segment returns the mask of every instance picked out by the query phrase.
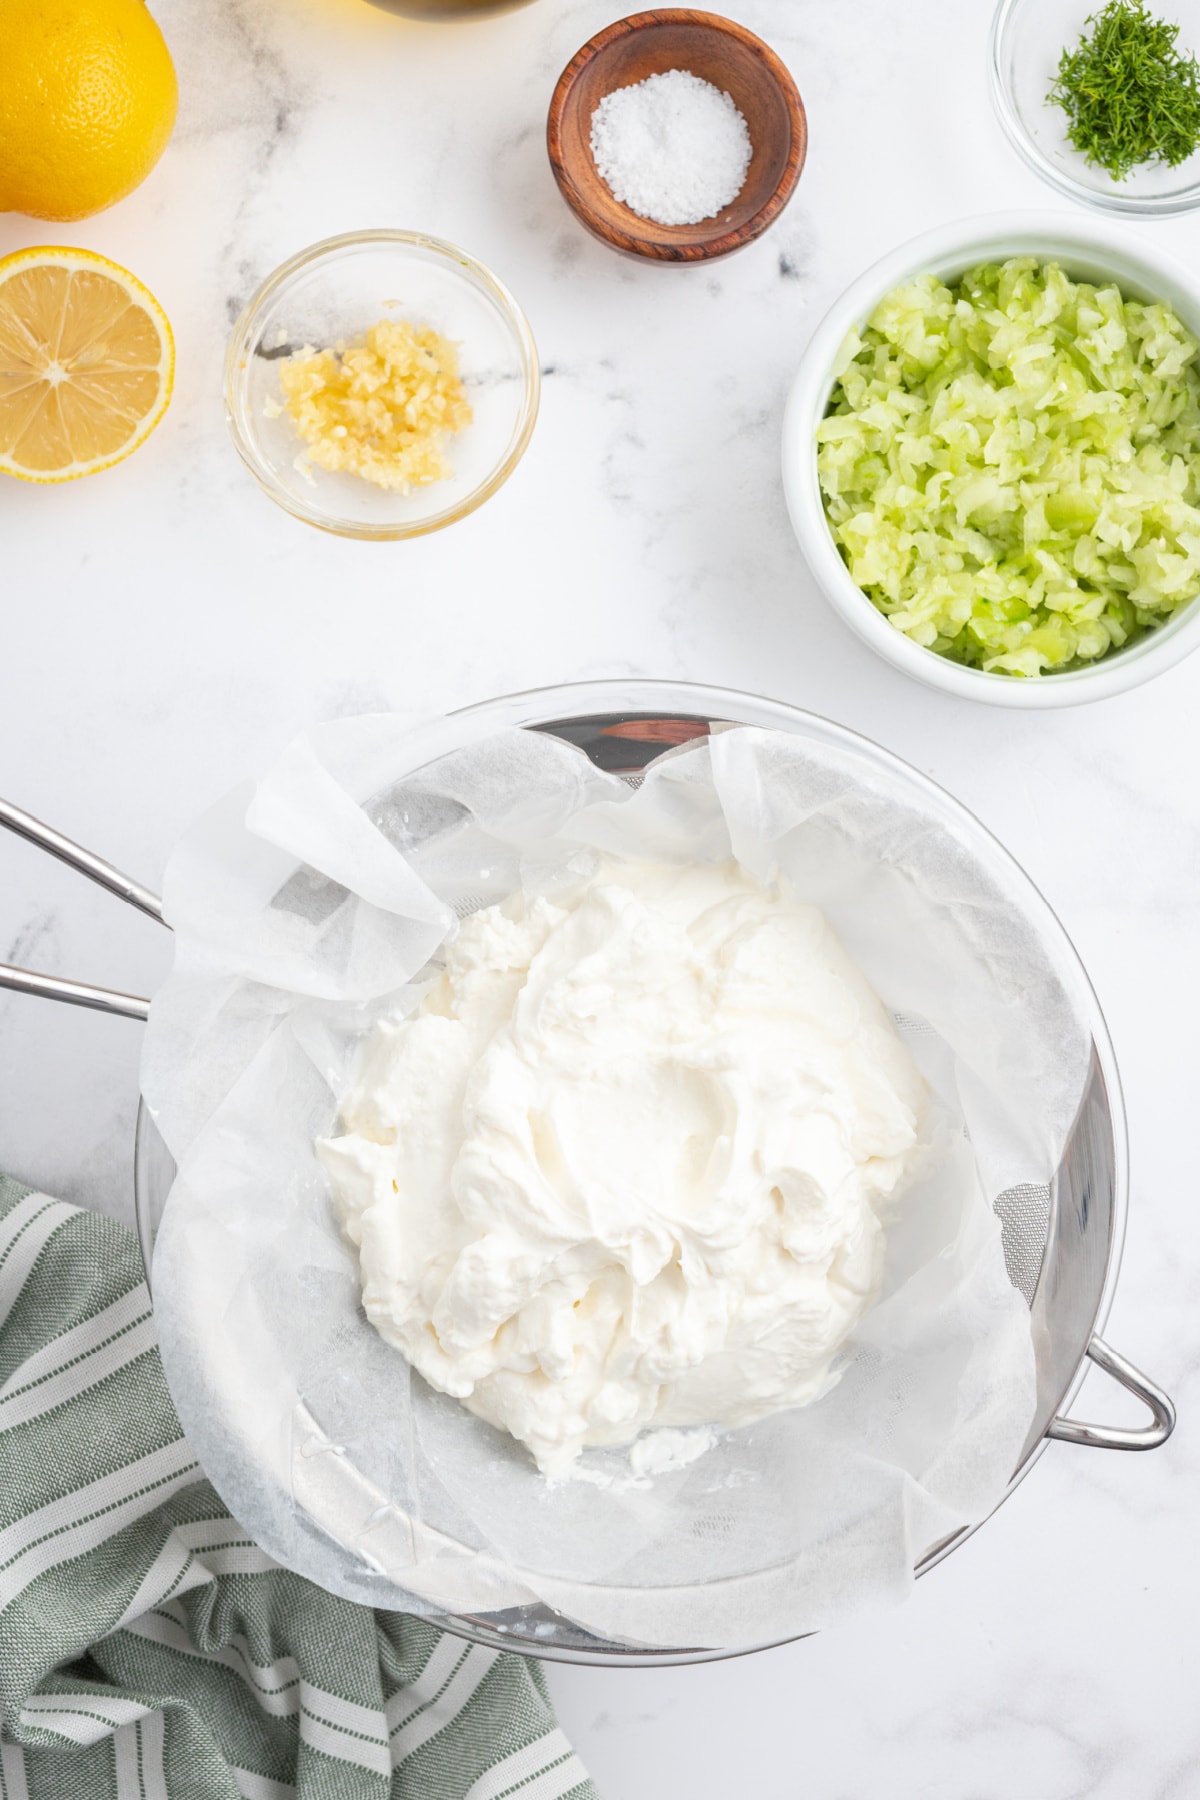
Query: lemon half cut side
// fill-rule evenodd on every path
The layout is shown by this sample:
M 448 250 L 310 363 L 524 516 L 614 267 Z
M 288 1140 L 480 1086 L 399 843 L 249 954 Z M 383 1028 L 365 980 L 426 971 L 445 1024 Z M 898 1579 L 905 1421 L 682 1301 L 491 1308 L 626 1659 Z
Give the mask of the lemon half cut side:
M 0 259 L 0 471 L 40 483 L 67 481 L 110 467 L 137 449 L 161 420 L 171 397 L 174 369 L 174 342 L 167 317 L 151 293 L 131 273 L 97 254 L 77 249 L 36 247 Z

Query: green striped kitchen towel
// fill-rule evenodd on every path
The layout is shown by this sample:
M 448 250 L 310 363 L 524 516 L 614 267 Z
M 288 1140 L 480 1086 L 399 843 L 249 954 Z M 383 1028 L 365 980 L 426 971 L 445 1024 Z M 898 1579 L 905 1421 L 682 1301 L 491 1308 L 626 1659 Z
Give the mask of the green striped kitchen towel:
M 181 1432 L 162 1374 L 140 1260 L 133 1236 L 116 1222 L 0 1180 L 0 1796 L 8 1800 L 429 1800 L 596 1800 L 596 1790 L 553 1718 L 539 1664 L 459 1641 L 413 1616 L 372 1611 L 335 1598 L 271 1562 L 237 1526 L 204 1478 Z

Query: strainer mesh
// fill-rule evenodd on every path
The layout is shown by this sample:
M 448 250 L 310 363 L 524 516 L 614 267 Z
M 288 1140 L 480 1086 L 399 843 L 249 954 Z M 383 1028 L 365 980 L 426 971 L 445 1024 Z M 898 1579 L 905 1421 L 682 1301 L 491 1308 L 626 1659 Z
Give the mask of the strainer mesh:
M 1009 1279 L 1031 1307 L 1039 1278 L 1049 1234 L 1052 1190 L 1045 1184 L 1021 1183 L 1005 1190 L 994 1200 L 994 1210 L 1001 1221 L 1004 1254 Z

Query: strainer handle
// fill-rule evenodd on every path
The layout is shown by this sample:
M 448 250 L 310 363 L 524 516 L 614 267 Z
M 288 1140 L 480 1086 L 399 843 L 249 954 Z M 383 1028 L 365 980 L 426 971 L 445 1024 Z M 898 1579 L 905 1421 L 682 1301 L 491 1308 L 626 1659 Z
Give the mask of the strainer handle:
M 0 798 L 0 825 L 40 848 L 163 925 L 162 901 L 144 886 L 14 804 Z M 0 963 L 0 988 L 90 1008 L 109 1014 L 147 1020 L 150 1003 L 147 999 L 22 969 Z
M 1048 1426 L 1047 1435 L 1058 1440 L 1096 1448 L 1137 1451 L 1154 1449 L 1166 1442 L 1176 1423 L 1175 1407 L 1164 1391 L 1098 1336 L 1093 1336 L 1086 1353 L 1096 1365 L 1118 1382 L 1143 1403 L 1152 1414 L 1152 1422 L 1141 1428 L 1108 1427 L 1057 1416 Z

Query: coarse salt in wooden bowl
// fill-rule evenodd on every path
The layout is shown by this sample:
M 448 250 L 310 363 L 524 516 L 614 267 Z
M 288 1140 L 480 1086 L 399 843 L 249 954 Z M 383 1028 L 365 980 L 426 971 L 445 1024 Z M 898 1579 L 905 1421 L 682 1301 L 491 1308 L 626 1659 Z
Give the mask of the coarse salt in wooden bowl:
M 758 238 L 774 222 L 793 195 L 808 148 L 806 118 L 799 92 L 786 66 L 765 43 L 744 27 L 718 15 L 686 9 L 660 9 L 632 15 L 607 27 L 582 47 L 558 79 L 550 107 L 547 131 L 549 157 L 560 191 L 582 224 L 599 240 L 628 255 L 665 262 L 690 263 L 726 256 Z M 667 226 L 642 217 L 616 199 L 597 170 L 591 151 L 592 117 L 601 100 L 611 92 L 673 69 L 684 70 L 729 94 L 746 121 L 754 153 L 741 192 L 718 215 L 694 224 Z

